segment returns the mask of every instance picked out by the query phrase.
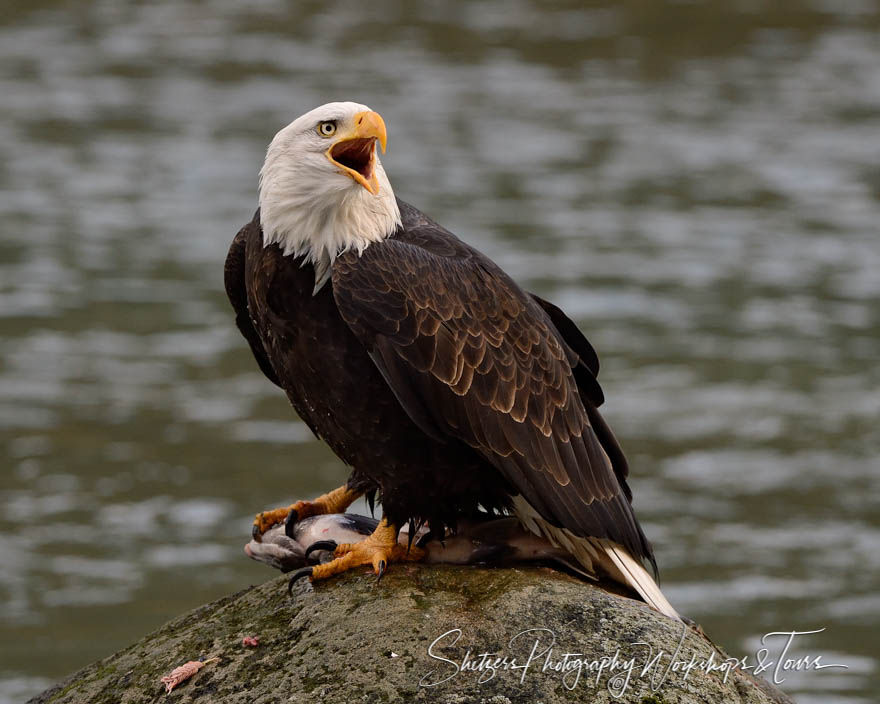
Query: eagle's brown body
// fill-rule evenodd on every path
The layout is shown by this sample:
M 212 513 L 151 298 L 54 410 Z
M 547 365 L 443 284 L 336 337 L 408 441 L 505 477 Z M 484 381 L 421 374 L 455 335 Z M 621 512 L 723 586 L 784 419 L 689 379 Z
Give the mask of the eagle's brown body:
M 558 308 L 523 291 L 490 260 L 404 202 L 399 202 L 403 225 L 388 239 L 336 257 L 331 280 L 314 295 L 314 268 L 294 256 L 284 256 L 276 244 L 264 246 L 259 214 L 237 234 L 226 261 L 225 282 L 239 325 L 265 375 L 282 388 L 303 420 L 353 471 L 350 483 L 359 489 L 378 491 L 388 521 L 396 525 L 425 520 L 438 530 L 479 509 L 509 509 L 518 494 L 548 523 L 577 536 L 607 538 L 624 547 L 637 559 L 653 560 L 651 549 L 631 511 L 626 462 L 612 434 L 596 409 L 602 402 L 596 355 L 579 330 Z
M 491 509 L 508 506 L 505 482 L 496 469 L 480 458 L 470 447 L 452 438 L 441 444 L 421 431 L 405 412 L 362 345 L 340 315 L 330 283 L 313 296 L 314 269 L 297 258 L 283 256 L 276 244 L 264 248 L 258 215 L 236 235 L 226 263 L 226 288 L 237 314 L 237 325 L 249 342 L 264 373 L 284 390 L 300 417 L 353 471 L 349 484 L 354 488 L 377 491 L 389 520 L 401 526 L 411 518 L 441 524 L 460 514 L 475 511 L 478 502 Z

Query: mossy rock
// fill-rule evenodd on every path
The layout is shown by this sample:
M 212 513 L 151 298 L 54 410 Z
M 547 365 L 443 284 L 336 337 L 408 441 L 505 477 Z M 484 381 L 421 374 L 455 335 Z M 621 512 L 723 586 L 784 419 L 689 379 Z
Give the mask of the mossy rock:
M 30 701 L 34 703 L 145 704 L 149 702 L 261 703 L 296 702 L 437 702 L 441 704 L 492 703 L 616 702 L 662 704 L 792 702 L 783 693 L 739 670 L 727 674 L 694 667 L 686 678 L 681 671 L 662 675 L 675 651 L 681 661 L 712 659 L 717 664 L 727 657 L 694 629 L 676 623 L 640 603 L 546 568 L 512 569 L 395 564 L 378 585 L 374 576 L 360 569 L 313 586 L 300 581 L 289 598 L 284 576 L 224 598 L 178 617 L 134 645 L 84 669 Z M 167 695 L 159 679 L 185 661 L 214 656 L 219 658 Z M 608 663 L 617 651 L 619 664 L 634 658 L 635 666 L 623 692 L 619 692 L 626 670 L 595 672 L 601 662 Z M 654 668 L 642 677 L 649 650 L 665 652 Z M 259 636 L 260 646 L 251 649 L 242 645 L 243 636 Z M 493 673 L 485 664 L 506 656 L 508 670 L 499 659 Z

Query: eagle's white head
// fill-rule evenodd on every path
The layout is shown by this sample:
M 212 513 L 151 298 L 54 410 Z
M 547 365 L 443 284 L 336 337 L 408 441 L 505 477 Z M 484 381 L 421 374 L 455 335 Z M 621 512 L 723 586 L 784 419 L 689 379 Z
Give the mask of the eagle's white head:
M 264 246 L 277 242 L 285 255 L 304 256 L 315 266 L 316 292 L 327 280 L 333 260 L 342 252 L 352 249 L 362 252 L 369 244 L 388 237 L 400 224 L 400 214 L 392 188 L 376 153 L 376 142 L 385 152 L 386 130 L 382 117 L 365 106 L 350 102 L 335 102 L 323 105 L 298 118 L 277 133 L 268 148 L 266 158 L 260 173 L 260 203 Z

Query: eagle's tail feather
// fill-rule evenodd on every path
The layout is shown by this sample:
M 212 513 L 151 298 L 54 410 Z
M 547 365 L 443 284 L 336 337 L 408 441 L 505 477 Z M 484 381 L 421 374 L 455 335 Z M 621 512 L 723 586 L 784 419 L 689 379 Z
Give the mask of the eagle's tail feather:
M 633 588 L 652 607 L 671 618 L 679 621 L 683 620 L 664 595 L 656 582 L 644 567 L 630 555 L 626 549 L 610 541 L 604 540 L 598 540 L 604 553 L 608 557 L 624 583 Z M 615 576 L 609 565 L 603 564 L 606 569 Z
M 619 582 L 632 588 L 653 608 L 674 620 L 681 621 L 681 617 L 662 593 L 657 583 L 643 566 L 623 547 L 612 541 L 605 539 L 577 536 L 567 529 L 555 526 L 541 516 L 521 495 L 513 496 L 513 510 L 520 522 L 529 530 L 548 539 L 554 545 L 567 550 L 586 571 L 588 576 L 597 574 L 601 571 Z

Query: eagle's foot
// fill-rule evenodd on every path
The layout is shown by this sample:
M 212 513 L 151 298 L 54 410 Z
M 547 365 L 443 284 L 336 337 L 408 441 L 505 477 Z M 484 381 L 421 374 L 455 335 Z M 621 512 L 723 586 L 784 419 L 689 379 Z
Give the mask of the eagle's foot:
M 359 565 L 370 564 L 380 580 L 390 562 L 401 561 L 418 561 L 424 558 L 424 550 L 414 546 L 408 548 L 399 544 L 397 539 L 398 529 L 384 518 L 373 533 L 361 542 L 337 545 L 333 551 L 334 559 L 326 563 L 303 569 L 293 575 L 290 584 L 302 577 L 309 576 L 311 581 L 321 580 L 348 570 Z M 319 543 L 309 546 L 307 552 L 317 549 L 325 549 L 330 546 Z
M 344 512 L 363 492 L 354 491 L 344 485 L 312 501 L 298 501 L 291 505 L 262 512 L 256 515 L 252 528 L 252 537 L 259 543 L 263 534 L 273 526 L 280 523 L 285 523 L 285 531 L 288 537 L 293 537 L 292 532 L 293 527 L 298 520 L 311 516 Z

